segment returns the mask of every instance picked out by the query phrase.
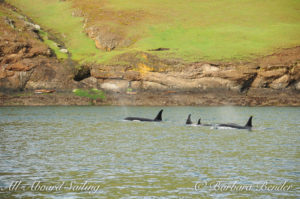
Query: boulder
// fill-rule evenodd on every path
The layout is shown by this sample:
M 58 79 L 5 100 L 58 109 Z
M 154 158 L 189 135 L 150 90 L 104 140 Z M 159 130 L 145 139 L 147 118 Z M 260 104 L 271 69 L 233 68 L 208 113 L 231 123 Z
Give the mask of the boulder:
M 203 74 L 209 74 L 214 73 L 220 70 L 218 67 L 210 65 L 211 64 L 205 64 L 203 65 L 202 66 Z
M 296 84 L 295 82 L 295 89 L 299 91 L 300 91 L 300 82 L 299 80 Z
M 13 71 L 9 71 L 4 69 L 6 68 L 3 66 L 1 66 L 0 71 L 0 79 L 2 79 L 13 76 L 15 72 Z
M 255 78 L 251 85 L 251 87 L 256 88 L 266 88 L 268 84 L 267 83 L 266 79 L 261 76 L 259 76 Z
M 104 90 L 114 92 L 125 92 L 128 86 L 128 81 L 124 80 L 107 80 L 99 86 Z
M 31 23 L 27 21 L 24 21 L 24 22 L 26 26 L 30 31 L 37 32 L 42 29 L 41 28 L 39 25 Z
M 283 76 L 275 80 L 269 85 L 271 87 L 269 88 L 278 89 L 283 89 L 287 87 L 290 81 L 290 76 L 286 74 L 286 75 Z
M 296 65 L 292 68 L 290 72 L 291 78 L 295 80 L 299 80 L 300 78 L 300 63 L 296 63 L 298 64 Z
M 35 46 L 31 48 L 30 48 L 29 52 L 26 54 L 24 54 L 24 57 L 29 58 L 35 57 L 41 55 L 46 56 L 50 56 L 51 54 L 51 52 L 47 46 Z
M 142 82 L 140 81 L 131 81 L 131 88 L 137 90 L 141 88 L 142 86 Z
M 105 26 L 100 27 L 96 26 L 93 26 L 87 29 L 88 36 L 94 40 L 97 48 L 100 49 L 107 51 L 110 51 L 116 48 L 122 41 L 123 40 L 121 35 L 122 35 L 119 31 L 112 28 L 113 27 Z
M 94 77 L 89 77 L 87 78 L 86 78 L 81 81 L 79 81 L 85 85 L 85 87 L 93 88 L 97 88 L 98 86 L 98 82 L 96 78 Z
M 286 72 L 287 74 L 287 69 L 285 68 L 282 68 L 278 69 L 265 71 L 261 70 L 258 74 L 263 77 L 266 78 L 277 78 L 284 75 Z
M 135 71 L 126 71 L 124 75 L 124 79 L 128 80 L 133 81 L 141 80 L 141 74 L 139 72 Z
M 31 70 L 34 66 L 32 63 L 32 65 L 26 64 L 20 62 L 16 62 L 18 63 L 11 64 L 6 67 L 6 70 L 15 71 L 27 71 Z
M 3 64 L 8 64 L 15 63 L 21 60 L 22 58 L 23 57 L 19 55 L 19 53 L 17 54 L 11 54 L 4 56 L 3 60 L 2 61 Z
M 68 52 L 68 50 L 66 49 L 60 49 L 60 52 L 67 54 Z
M 160 91 L 168 89 L 168 86 L 163 85 L 155 82 L 143 81 L 141 85 L 142 89 L 149 90 L 155 90 Z
M 204 77 L 197 80 L 196 81 L 197 85 L 196 88 L 199 88 L 204 90 L 211 89 L 225 89 L 229 90 L 238 91 L 240 90 L 241 86 L 230 80 L 221 78 L 219 77 Z

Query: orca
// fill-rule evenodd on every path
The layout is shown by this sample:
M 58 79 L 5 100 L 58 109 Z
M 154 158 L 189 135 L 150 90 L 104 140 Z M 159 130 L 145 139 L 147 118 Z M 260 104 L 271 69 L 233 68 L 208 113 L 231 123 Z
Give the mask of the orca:
M 193 124 L 191 120 L 191 114 L 189 114 L 187 120 L 186 121 L 186 125 L 201 126 L 212 126 L 212 124 L 202 124 L 201 121 L 201 117 L 198 121 L 197 124 Z
M 226 127 L 238 129 L 246 129 L 251 130 L 252 128 L 252 120 L 253 116 L 250 116 L 249 120 L 248 118 L 248 121 L 245 126 L 238 125 L 233 123 L 223 124 L 218 124 L 217 127 Z
M 186 121 L 186 125 L 191 125 L 192 123 L 191 118 L 191 114 L 189 114 L 187 120 Z
M 211 124 L 203 124 L 201 123 L 201 119 L 200 117 L 197 123 L 197 125 L 202 126 L 214 126 Z
M 161 122 L 162 120 L 162 114 L 163 110 L 164 109 L 160 110 L 156 117 L 153 119 L 144 118 L 138 117 L 127 117 L 123 120 L 136 121 L 151 122 Z

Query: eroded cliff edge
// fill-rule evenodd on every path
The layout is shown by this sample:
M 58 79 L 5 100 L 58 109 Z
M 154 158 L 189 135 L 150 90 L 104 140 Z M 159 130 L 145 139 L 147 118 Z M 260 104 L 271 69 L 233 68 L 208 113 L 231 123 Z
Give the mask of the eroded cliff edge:
M 89 100 L 73 95 L 72 90 L 76 88 L 96 88 L 104 90 L 107 96 L 106 100 L 96 102 L 96 104 L 129 105 L 253 105 L 271 105 L 300 106 L 300 46 L 288 49 L 279 49 L 276 53 L 247 62 L 207 62 L 187 63 L 174 59 L 162 59 L 148 52 L 135 52 L 122 54 L 116 57 L 114 62 L 107 64 L 99 64 L 91 63 L 82 65 L 80 70 L 75 68 L 76 63 L 71 60 L 59 61 L 54 52 L 48 47 L 40 36 L 39 32 L 40 27 L 21 15 L 16 15 L 17 10 L 6 3 L 0 3 L 2 12 L 0 29 L 0 86 L 1 92 L 0 105 L 84 105 L 89 104 Z M 52 89 L 57 92 L 44 95 L 34 93 L 34 89 Z

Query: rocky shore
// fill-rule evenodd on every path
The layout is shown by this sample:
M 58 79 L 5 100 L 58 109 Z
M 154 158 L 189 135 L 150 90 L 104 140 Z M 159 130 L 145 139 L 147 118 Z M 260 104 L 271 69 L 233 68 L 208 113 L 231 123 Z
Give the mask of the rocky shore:
M 136 52 L 128 54 L 121 54 L 116 60 L 115 64 L 84 64 L 79 68 L 73 67 L 77 64 L 70 60 L 60 61 L 51 49 L 44 43 L 39 34 L 39 26 L 29 22 L 26 18 L 16 17 L 11 14 L 11 7 L 3 3 L 0 10 L 7 15 L 0 17 L 0 106 L 23 105 L 89 105 L 91 100 L 73 95 L 72 90 L 76 88 L 88 89 L 97 88 L 106 92 L 106 100 L 95 101 L 95 105 L 204 105 L 231 105 L 254 106 L 300 106 L 300 47 L 285 49 L 278 49 L 276 53 L 245 62 L 207 62 L 187 63 L 180 60 L 162 59 L 148 52 Z M 53 89 L 55 93 L 41 94 L 34 94 L 35 89 Z
M 250 89 L 247 94 L 241 94 L 233 92 L 193 92 L 189 91 L 185 92 L 140 92 L 135 95 L 131 95 L 124 93 L 106 93 L 106 100 L 96 100 L 93 105 L 106 105 L 129 106 L 300 106 L 300 93 L 296 93 L 292 90 L 278 91 L 273 91 L 269 89 Z M 75 96 L 72 92 L 65 92 L 45 94 L 37 94 L 28 91 L 26 92 L 21 92 L 10 94 L 0 94 L 0 106 L 42 106 L 65 105 L 91 105 L 91 101 L 87 98 Z

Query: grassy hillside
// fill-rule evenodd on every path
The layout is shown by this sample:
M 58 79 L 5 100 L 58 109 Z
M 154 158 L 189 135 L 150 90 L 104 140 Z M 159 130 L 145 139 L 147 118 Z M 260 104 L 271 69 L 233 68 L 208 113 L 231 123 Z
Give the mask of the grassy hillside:
M 95 61 L 102 62 L 118 54 L 130 51 L 146 51 L 167 58 L 178 58 L 188 61 L 215 60 L 230 61 L 240 59 L 246 59 L 271 53 L 279 48 L 293 47 L 300 45 L 300 0 L 239 0 L 220 0 L 216 1 L 206 0 L 110 0 L 71 0 L 63 2 L 58 0 L 5 0 L 23 11 L 46 30 L 56 34 L 60 39 L 64 41 L 68 49 L 72 54 L 73 59 L 81 61 Z M 84 33 L 84 29 L 95 25 L 109 27 L 113 31 L 123 37 L 129 38 L 133 41 L 130 46 L 117 48 L 109 53 L 96 48 L 93 40 Z M 79 9 L 84 12 L 84 17 L 88 19 L 87 24 L 83 28 L 83 18 L 72 16 L 72 11 Z M 157 48 L 169 48 L 169 51 L 148 51 Z

